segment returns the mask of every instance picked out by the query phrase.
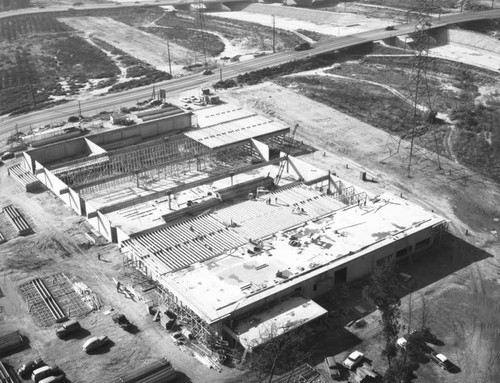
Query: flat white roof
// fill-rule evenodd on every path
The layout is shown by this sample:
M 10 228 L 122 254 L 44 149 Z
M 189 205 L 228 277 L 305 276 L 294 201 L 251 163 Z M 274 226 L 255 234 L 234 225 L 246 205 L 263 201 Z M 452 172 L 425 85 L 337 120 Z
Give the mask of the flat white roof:
M 258 346 L 272 339 L 297 328 L 327 313 L 325 309 L 313 301 L 302 296 L 293 296 L 268 309 L 254 314 L 248 317 L 243 320 L 239 320 L 235 329 L 231 329 L 237 336 L 240 343 L 245 348 L 250 349 Z
M 262 252 L 255 252 L 254 245 L 247 244 L 202 263 L 193 265 L 183 270 L 163 276 L 160 281 L 192 306 L 200 316 L 209 322 L 214 322 L 231 315 L 234 311 L 303 281 L 366 254 L 425 228 L 444 223 L 443 218 L 407 201 L 385 193 L 378 199 L 368 200 L 366 204 L 357 205 L 338 210 L 331 215 L 316 221 L 308 221 L 297 228 L 284 233 L 280 233 L 262 242 Z M 300 246 L 290 245 L 292 234 Z M 286 273 L 285 277 L 276 276 L 279 271 Z
M 247 110 L 237 106 L 230 104 L 221 104 L 223 105 L 213 106 L 196 110 L 192 112 L 197 118 L 197 123 L 200 128 L 204 128 L 215 125 L 231 121 L 256 115 L 256 113 Z
M 285 133 L 289 131 L 289 128 L 259 115 L 255 115 L 235 120 L 221 123 L 206 128 L 194 130 L 185 133 L 185 135 L 210 148 L 215 148 L 249 139 L 272 134 Z

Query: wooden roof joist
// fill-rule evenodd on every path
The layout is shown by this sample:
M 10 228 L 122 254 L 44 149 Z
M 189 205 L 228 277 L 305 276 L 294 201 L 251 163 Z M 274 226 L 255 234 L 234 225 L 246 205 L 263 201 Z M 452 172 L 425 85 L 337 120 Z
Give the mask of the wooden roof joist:
M 175 271 L 206 260 L 219 255 L 228 250 L 242 245 L 247 242 L 234 231 L 208 215 L 204 215 L 144 234 L 136 235 L 123 242 L 122 247 L 131 248 L 141 254 L 150 254 L 146 261 L 157 270 Z
M 109 205 L 100 209 L 100 212 L 104 214 L 120 210 L 130 206 L 143 203 L 164 197 L 170 194 L 174 194 L 200 186 L 200 185 L 209 184 L 228 177 L 232 174 L 228 173 L 225 173 L 221 175 L 211 176 L 189 183 L 151 194 L 131 200 Z M 270 165 L 276 164 L 285 159 L 283 156 L 269 161 L 256 164 L 252 164 L 247 166 L 235 169 L 231 173 L 234 175 L 245 173 L 251 171 Z M 74 190 L 80 190 L 84 194 L 84 187 L 89 187 L 89 183 L 82 188 L 77 188 Z M 105 180 L 100 182 L 106 182 Z

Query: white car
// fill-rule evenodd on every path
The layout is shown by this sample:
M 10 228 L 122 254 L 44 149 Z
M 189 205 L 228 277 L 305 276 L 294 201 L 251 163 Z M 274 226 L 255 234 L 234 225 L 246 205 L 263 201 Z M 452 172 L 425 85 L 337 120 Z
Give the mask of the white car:
M 402 337 L 401 337 L 399 338 L 398 338 L 396 342 L 397 346 L 402 347 L 400 348 L 406 349 L 407 344 L 408 342 L 406 338 Z
M 82 348 L 84 352 L 88 352 L 96 349 L 110 342 L 109 338 L 108 337 L 104 335 L 105 336 L 93 337 L 89 339 L 83 344 Z
M 358 351 L 354 351 L 343 361 L 342 365 L 348 369 L 351 370 L 355 368 L 356 366 L 360 364 L 364 357 L 363 353 L 362 353 Z

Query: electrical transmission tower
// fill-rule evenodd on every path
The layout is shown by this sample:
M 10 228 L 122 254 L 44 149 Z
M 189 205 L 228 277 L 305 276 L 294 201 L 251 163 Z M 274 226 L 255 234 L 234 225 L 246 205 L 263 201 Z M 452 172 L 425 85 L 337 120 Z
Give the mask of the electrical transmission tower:
M 206 43 L 205 40 L 205 27 L 204 14 L 205 6 L 203 2 L 203 0 L 198 0 L 195 18 L 197 27 L 201 35 L 200 39 L 202 52 L 203 56 L 203 63 L 205 70 L 207 67 Z
M 407 167 L 407 176 L 412 177 L 412 166 L 424 160 L 429 160 L 437 163 L 440 169 L 439 145 L 433 124 L 435 120 L 436 112 L 432 108 L 428 84 L 427 73 L 429 61 L 429 46 L 430 41 L 429 30 L 432 18 L 431 13 L 432 9 L 428 0 L 418 0 L 419 7 L 412 11 L 415 18 L 415 30 L 411 35 L 414 48 L 409 59 L 410 73 L 407 80 L 408 99 L 411 103 L 411 107 L 402 122 L 404 132 L 401 137 L 389 136 L 386 146 L 390 153 L 382 162 L 398 154 Z M 434 135 L 435 151 L 423 150 L 418 143 L 422 135 L 431 130 Z

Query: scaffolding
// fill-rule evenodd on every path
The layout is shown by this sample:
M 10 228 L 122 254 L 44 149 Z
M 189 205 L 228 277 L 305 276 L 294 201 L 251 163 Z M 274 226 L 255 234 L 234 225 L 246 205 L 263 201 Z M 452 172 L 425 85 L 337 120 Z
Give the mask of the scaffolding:
M 250 142 L 247 142 L 237 147 L 220 148 L 215 150 L 209 149 L 205 150 L 201 145 L 198 154 L 188 157 L 175 158 L 148 168 L 137 170 L 120 175 L 98 181 L 94 181 L 89 184 L 83 184 L 75 188 L 83 195 L 99 194 L 99 192 L 105 191 L 122 186 L 128 183 L 133 183 L 135 187 L 147 189 L 156 182 L 163 180 L 186 179 L 190 173 L 200 172 L 204 172 L 212 174 L 221 174 L 233 170 L 233 171 L 244 167 L 251 163 L 261 162 L 261 157 L 259 153 Z
M 177 316 L 177 322 L 182 325 L 186 326 L 191 332 L 194 338 L 206 345 L 208 345 L 212 343 L 214 339 L 220 339 L 222 342 L 222 338 L 218 335 L 210 328 L 209 324 L 202 319 L 188 307 L 186 306 L 174 295 L 164 287 L 160 287 L 158 291 L 160 303 L 164 305 Z
M 114 152 L 101 154 L 85 160 L 79 161 L 70 167 L 64 166 L 60 168 L 52 170 L 54 174 L 70 187 L 76 187 L 92 182 L 100 182 L 120 174 L 125 174 L 140 170 L 153 168 L 161 164 L 184 159 L 184 160 L 195 157 L 209 150 L 196 141 L 186 137 L 170 141 L 165 141 L 161 143 L 151 144 L 145 147 L 142 146 L 133 150 L 121 150 Z
M 331 180 L 330 182 L 329 195 L 333 198 L 347 206 L 350 206 L 356 204 L 365 203 L 367 199 L 367 194 L 364 192 L 359 192 L 352 186 L 346 187 L 340 180 L 336 181 Z

